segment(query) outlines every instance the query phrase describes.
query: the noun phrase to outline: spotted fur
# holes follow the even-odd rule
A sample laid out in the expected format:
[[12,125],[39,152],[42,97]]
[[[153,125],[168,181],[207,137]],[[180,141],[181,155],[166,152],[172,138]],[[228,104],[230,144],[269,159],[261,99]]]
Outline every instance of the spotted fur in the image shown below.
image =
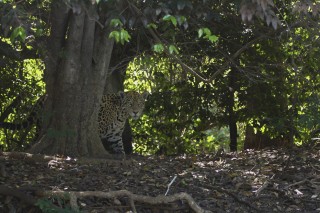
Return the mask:
[[138,119],[142,114],[145,104],[145,100],[148,95],[146,92],[142,94],[134,91],[130,91],[128,92],[120,92],[116,94],[110,94],[103,96],[101,103],[98,119],[99,127],[99,132],[101,140],[105,148],[112,153],[124,154],[124,150],[123,146],[122,135],[126,120],[130,117],[134,119]]

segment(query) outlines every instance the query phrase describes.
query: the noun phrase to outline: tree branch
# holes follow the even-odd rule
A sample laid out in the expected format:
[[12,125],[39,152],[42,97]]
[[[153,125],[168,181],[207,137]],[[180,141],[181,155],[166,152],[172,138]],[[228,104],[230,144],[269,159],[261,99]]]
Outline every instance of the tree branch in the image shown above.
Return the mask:
[[[182,61],[179,57],[175,55],[170,53],[169,48],[162,42],[160,38],[153,29],[149,28],[148,29],[148,30],[151,35],[156,42],[160,43],[165,47],[164,49],[165,53],[177,63],[181,65],[183,69],[184,69],[193,75],[200,80],[206,83],[211,83],[215,77],[216,77],[224,71],[226,70],[229,65],[229,61],[226,63],[219,69],[209,78],[204,77]],[[232,61],[235,59],[243,52],[256,42],[265,37],[266,36],[261,36],[255,39],[254,39],[243,46],[232,56],[228,58]],[[141,16],[145,16],[144,15],[136,6],[131,3],[130,4],[135,11],[137,13]]]

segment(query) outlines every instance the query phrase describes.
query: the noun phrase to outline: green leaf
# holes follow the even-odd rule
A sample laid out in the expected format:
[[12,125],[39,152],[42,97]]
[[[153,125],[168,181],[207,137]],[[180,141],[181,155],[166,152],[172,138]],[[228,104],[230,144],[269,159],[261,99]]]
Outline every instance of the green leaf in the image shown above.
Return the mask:
[[171,15],[167,14],[169,15],[165,15],[162,19],[165,21],[167,21],[171,20]]
[[121,29],[120,34],[120,41],[123,46],[124,42],[129,42],[129,41],[131,38],[130,34],[124,29]]
[[172,15],[171,20],[172,24],[176,27],[177,25],[177,21],[175,17],[173,16]]
[[131,38],[130,34],[124,29],[123,28],[119,31],[112,31],[109,35],[110,40],[111,38],[115,39],[116,43],[120,43],[119,42],[123,45],[125,42],[129,42]]
[[198,31],[198,37],[201,38],[204,32],[203,33],[203,28],[200,28]]
[[20,26],[16,28],[15,28],[12,33],[10,37],[11,42],[15,42],[13,41],[17,38],[21,38],[19,39],[24,42],[26,37],[26,33],[25,29],[21,26]]
[[212,35],[211,30],[208,28],[200,28],[198,31],[198,37],[201,38],[204,34],[204,38],[208,39],[209,41],[213,43],[217,42],[218,38],[216,35]]
[[175,46],[174,45],[170,45],[169,48],[170,55],[171,54],[175,53],[178,54],[179,52]]
[[171,22],[176,28],[177,24],[177,20],[174,16],[167,14],[169,15],[165,15],[163,18],[164,21],[171,21]]
[[203,28],[204,33],[206,36],[210,36],[211,34],[211,32],[209,28]]
[[217,42],[218,38],[216,35],[211,35],[207,38],[213,43]]
[[157,25],[153,23],[151,23],[147,25],[147,28],[150,28],[157,29]]
[[123,26],[122,22],[118,19],[113,19],[110,21],[110,25],[113,27]]
[[124,44],[124,35],[123,28],[120,32],[120,42],[123,46]]
[[209,28],[200,28],[198,31],[198,37],[201,38],[204,34],[207,39],[210,35],[211,37],[211,32]]
[[131,38],[130,34],[126,31],[125,32],[125,41],[128,42],[129,42]]
[[164,48],[162,44],[156,44],[154,45],[153,46],[153,51],[157,52],[158,53],[162,53],[164,50]]
[[120,35],[119,31],[112,31],[109,35],[110,40],[111,38],[115,39],[117,43],[120,41]]

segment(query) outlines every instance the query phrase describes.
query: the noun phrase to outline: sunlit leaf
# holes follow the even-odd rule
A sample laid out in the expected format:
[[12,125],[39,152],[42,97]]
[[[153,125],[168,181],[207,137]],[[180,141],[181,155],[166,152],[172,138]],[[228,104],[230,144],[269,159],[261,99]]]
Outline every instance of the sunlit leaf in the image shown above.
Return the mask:
[[171,21],[171,23],[175,26],[177,26],[177,20],[174,16],[167,14],[169,15],[165,15],[163,18],[164,21]]
[[171,15],[168,14],[166,15],[162,18],[164,21],[168,21],[171,20]]
[[123,26],[122,21],[121,23],[120,19],[113,19],[110,21],[110,25],[113,27]]
[[162,44],[155,44],[153,47],[153,51],[157,52],[158,53],[162,53],[164,50],[164,48]]
[[201,27],[198,31],[198,37],[201,38],[203,34],[203,29]]
[[200,28],[198,31],[198,37],[200,38],[204,35],[207,39],[210,35],[211,37],[211,32],[209,28]]
[[26,37],[26,33],[25,29],[21,26],[20,26],[16,28],[15,28],[12,33],[10,37],[11,42],[15,42],[13,41],[17,38],[21,38],[19,39],[24,42]]
[[146,26],[149,28],[157,29],[157,25],[153,23],[151,23]]
[[175,53],[178,54],[179,52],[175,46],[174,45],[170,45],[169,48],[170,55],[171,54]]
[[115,39],[117,43],[120,41],[120,33],[117,31],[112,31],[109,35],[110,40],[111,38]]
[[124,29],[121,29],[120,34],[120,40],[121,44],[124,44],[124,42],[129,42],[129,41],[131,38],[130,34]]
[[210,36],[211,34],[211,32],[209,28],[203,28],[204,33],[206,36]]
[[218,41],[218,37],[215,35],[211,35],[207,38],[213,43],[214,43]]

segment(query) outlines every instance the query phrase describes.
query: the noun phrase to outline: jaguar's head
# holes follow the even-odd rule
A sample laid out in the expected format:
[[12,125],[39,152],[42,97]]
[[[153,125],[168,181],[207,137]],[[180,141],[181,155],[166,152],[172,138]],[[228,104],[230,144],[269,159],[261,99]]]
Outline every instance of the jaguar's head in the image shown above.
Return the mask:
[[119,92],[122,102],[123,103],[122,106],[125,110],[128,113],[126,114],[136,120],[137,119],[142,115],[145,106],[145,102],[148,96],[148,92],[141,93],[134,91],[131,91],[127,92]]

